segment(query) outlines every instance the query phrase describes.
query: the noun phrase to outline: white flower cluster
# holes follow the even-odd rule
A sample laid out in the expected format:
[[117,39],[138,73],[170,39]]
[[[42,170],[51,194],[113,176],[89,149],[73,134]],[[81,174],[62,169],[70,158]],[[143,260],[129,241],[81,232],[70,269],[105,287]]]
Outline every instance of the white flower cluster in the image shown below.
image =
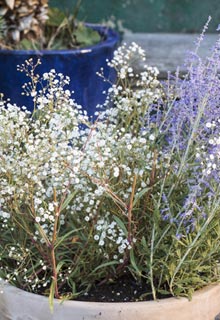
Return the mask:
[[220,122],[220,118],[216,121],[208,122],[204,125],[210,130],[209,134],[208,145],[209,143],[208,150],[206,146],[202,146],[200,150],[198,150],[197,157],[201,163],[203,167],[203,174],[205,175],[209,175],[213,173],[215,174],[217,173],[219,169],[220,153],[220,136],[218,132],[218,126]]
[[[133,43],[128,49],[124,46],[118,50],[109,65],[118,71],[119,83],[113,86],[109,93],[113,103],[106,111],[102,111],[95,123],[89,123],[86,113],[71,99],[69,91],[64,88],[70,80],[52,70],[40,77],[34,75],[28,68],[33,65],[32,61],[19,69],[30,74],[34,81],[24,88],[33,99],[35,108],[32,114],[24,108],[20,108],[7,102],[1,102],[0,109],[0,157],[1,161],[0,174],[0,232],[24,223],[22,231],[27,227],[27,246],[22,244],[20,254],[26,262],[27,249],[31,251],[34,245],[39,250],[42,263],[38,266],[43,274],[52,268],[49,263],[52,259],[45,258],[45,248],[49,248],[59,232],[68,243],[65,248],[69,246],[70,239],[64,237],[76,229],[85,230],[85,234],[79,242],[91,236],[96,247],[95,251],[100,253],[103,259],[113,259],[122,264],[125,253],[135,244],[135,232],[132,228],[133,220],[129,222],[128,208],[133,200],[133,190],[137,195],[150,185],[152,178],[152,170],[156,171],[167,161],[160,152],[155,153],[155,146],[158,133],[155,123],[148,121],[152,111],[151,106],[161,94],[157,78],[157,70],[146,66],[146,70],[138,76],[129,62],[132,57],[145,59],[143,50]],[[45,277],[34,283],[27,275],[27,283],[31,282],[32,289],[41,285],[46,287],[48,283]],[[58,277],[62,281],[68,277],[70,265],[65,265],[65,270],[60,270]],[[129,232],[123,231],[115,216],[123,217],[125,226],[130,223]],[[136,81],[137,86],[142,86],[137,92],[127,84],[127,79]],[[38,83],[44,85],[38,90]],[[11,258],[15,256],[11,248]],[[138,182],[134,185],[135,176]],[[88,234],[91,226],[92,234]]]
[[[76,181],[79,181],[77,169],[82,157],[82,153],[81,149],[84,144],[85,131],[80,129],[80,124],[87,122],[87,116],[82,114],[80,109],[69,96],[69,93],[62,87],[67,83],[62,75],[57,75],[53,70],[46,75],[50,78],[45,90],[41,91],[33,96],[36,103],[36,109],[32,115],[24,108],[22,110],[16,106],[6,102],[1,102],[0,115],[1,126],[0,129],[1,138],[0,151],[1,165],[0,172],[0,190],[1,200],[0,204],[3,212],[14,212],[17,210],[23,214],[22,207],[29,211],[35,222],[41,226],[46,234],[52,235],[56,212],[56,196],[58,203],[69,191],[70,185],[75,185]],[[37,229],[33,240],[37,240],[38,234],[42,242],[44,240]],[[60,224],[64,224],[64,216],[60,215]],[[40,96],[44,93],[44,99]],[[4,213],[2,218],[6,219]]]
[[[123,44],[119,49],[115,51],[113,59],[108,63],[109,66],[117,71],[119,81],[108,90],[114,98],[114,101],[117,101],[117,107],[129,113],[134,106],[141,107],[143,103],[148,104],[158,99],[161,95],[160,85],[157,79],[159,72],[157,68],[149,66],[144,63],[146,59],[145,53],[143,49],[135,43],[133,43],[129,46]],[[145,70],[141,72],[137,70],[137,63],[142,62],[142,67]],[[140,90],[133,90],[134,87]]]
[[8,219],[10,219],[11,214],[7,212],[0,210],[0,221],[2,228],[8,228],[8,223],[7,225]]
[[[125,204],[131,195],[131,186],[134,175],[142,176],[145,171],[150,171],[155,161],[151,146],[155,139],[155,135],[150,127],[143,130],[136,136],[131,132],[133,128],[128,131],[123,127],[117,128],[117,118],[121,110],[128,111],[136,105],[141,117],[143,104],[152,102],[151,96],[156,99],[154,90],[158,83],[156,79],[157,71],[152,68],[147,68],[149,74],[143,79],[149,87],[150,93],[147,97],[142,95],[141,91],[137,92],[131,89],[122,89],[133,93],[133,97],[119,99],[113,109],[104,112],[111,121],[97,121],[94,129],[80,130],[80,124],[88,121],[87,117],[81,111],[71,98],[68,90],[64,90],[64,86],[68,83],[68,79],[52,70],[42,76],[46,84],[39,92],[36,86],[30,91],[36,105],[36,110],[32,117],[26,109],[22,110],[15,106],[8,104],[0,109],[0,118],[2,125],[0,129],[2,140],[0,154],[2,162],[0,173],[2,173],[1,184],[2,207],[7,210],[10,202],[9,209],[13,211],[14,194],[16,193],[16,203],[26,204],[34,220],[49,238],[52,236],[56,212],[60,202],[70,191],[73,187],[77,192],[74,202],[68,206],[68,210],[71,215],[82,213],[84,221],[89,221],[98,215],[100,200],[104,194],[109,192],[109,185],[114,185],[112,179],[118,180],[122,185],[118,194]],[[130,59],[139,55],[145,61],[144,51],[134,43],[128,49],[124,46],[119,48],[109,65],[119,70],[119,76],[126,71],[130,77],[137,77],[129,63]],[[41,242],[45,241],[37,228],[34,235],[35,242],[40,237]],[[65,224],[65,215],[60,215],[60,225]],[[40,110],[40,116],[36,120],[37,114]],[[55,198],[54,189],[59,201]],[[24,65],[22,70],[27,70]],[[39,77],[35,77],[39,83]]]
[[[108,248],[111,248],[116,245],[117,246],[118,254],[124,254],[125,250],[127,249],[131,249],[132,247],[127,238],[123,230],[119,227],[115,221],[109,221],[110,213],[111,212],[107,212],[106,216],[105,216],[97,221],[95,226],[96,232],[93,239],[97,241],[99,246],[103,247],[103,251],[108,252]],[[110,258],[109,255],[108,258]]]

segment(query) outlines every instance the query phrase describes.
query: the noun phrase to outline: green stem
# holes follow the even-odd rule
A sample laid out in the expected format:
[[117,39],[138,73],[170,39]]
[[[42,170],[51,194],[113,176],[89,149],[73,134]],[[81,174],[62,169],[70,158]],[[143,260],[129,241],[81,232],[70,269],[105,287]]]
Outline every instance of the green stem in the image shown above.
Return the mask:
[[153,275],[153,262],[154,248],[155,232],[155,223],[153,226],[151,242],[150,260],[150,279],[151,287],[152,291],[153,299],[156,300],[156,292],[154,284]]
[[136,185],[137,179],[137,175],[134,175],[134,178],[132,187],[132,191],[129,204],[128,213],[128,240],[130,244],[131,242],[131,231],[132,215],[133,204],[134,198]]

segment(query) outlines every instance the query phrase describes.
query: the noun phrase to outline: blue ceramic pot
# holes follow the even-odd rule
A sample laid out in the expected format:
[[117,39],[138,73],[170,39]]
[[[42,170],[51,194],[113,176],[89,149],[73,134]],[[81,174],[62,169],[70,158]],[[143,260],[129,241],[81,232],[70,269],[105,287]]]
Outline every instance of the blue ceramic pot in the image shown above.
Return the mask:
[[95,111],[96,105],[105,102],[105,96],[102,91],[107,90],[109,86],[108,82],[104,82],[96,73],[102,66],[106,77],[114,81],[115,75],[113,71],[109,69],[106,63],[106,59],[111,59],[119,41],[119,35],[113,29],[97,25],[87,24],[91,27],[98,31],[104,40],[96,45],[81,49],[61,50],[43,50],[39,51],[31,50],[0,50],[0,92],[4,94],[4,98],[10,98],[12,103],[15,103],[19,106],[25,105],[31,112],[33,109],[33,104],[31,98],[21,95],[22,89],[22,85],[29,80],[25,74],[17,71],[17,65],[23,64],[25,60],[32,58],[36,61],[37,57],[41,59],[42,64],[37,67],[36,72],[41,75],[53,68],[58,72],[70,77],[71,82],[67,89],[74,92],[72,97],[92,116]]

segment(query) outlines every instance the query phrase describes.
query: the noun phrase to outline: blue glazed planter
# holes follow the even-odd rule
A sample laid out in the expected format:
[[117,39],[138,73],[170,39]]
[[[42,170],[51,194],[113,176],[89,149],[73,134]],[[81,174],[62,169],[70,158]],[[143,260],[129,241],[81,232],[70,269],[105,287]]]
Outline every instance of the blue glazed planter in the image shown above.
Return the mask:
[[108,82],[104,82],[96,73],[102,67],[107,78],[114,82],[115,75],[113,71],[109,69],[106,63],[106,59],[111,59],[119,41],[119,35],[113,30],[109,28],[97,25],[87,24],[91,27],[99,32],[104,39],[103,41],[96,45],[81,49],[61,50],[43,50],[39,51],[31,50],[0,50],[0,92],[4,94],[4,98],[10,98],[12,103],[15,103],[19,106],[25,105],[31,112],[33,109],[33,104],[31,98],[21,95],[22,89],[22,85],[29,80],[25,74],[17,71],[17,65],[23,64],[25,60],[32,58],[35,60],[40,57],[42,64],[37,67],[36,72],[41,75],[53,68],[58,72],[70,77],[71,81],[68,87],[69,91],[74,91],[73,96],[77,103],[83,106],[90,116],[94,115],[96,105],[105,102],[105,96],[102,92],[109,88]]

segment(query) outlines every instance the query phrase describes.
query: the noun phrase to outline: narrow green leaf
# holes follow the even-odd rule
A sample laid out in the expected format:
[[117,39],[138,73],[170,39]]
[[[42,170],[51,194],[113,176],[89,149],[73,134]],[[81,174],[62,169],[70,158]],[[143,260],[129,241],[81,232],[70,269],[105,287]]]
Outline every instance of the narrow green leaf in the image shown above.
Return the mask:
[[111,262],[107,262],[100,265],[94,269],[92,273],[94,273],[98,270],[102,268],[107,267],[113,265],[119,264],[119,262],[117,261],[109,261]]
[[149,245],[148,247],[145,237],[143,236],[141,240],[141,243],[144,248],[148,250],[149,249]]
[[42,227],[40,227],[42,226],[37,223],[35,223],[35,226],[36,228],[39,232],[41,236],[47,244],[50,244],[50,242],[44,230]]
[[54,246],[55,249],[62,244],[62,242],[66,240],[66,239],[76,232],[81,230],[84,228],[77,228],[79,229],[75,229],[70,231],[63,236],[58,238],[57,239]]
[[151,188],[147,187],[143,189],[143,190],[136,194],[133,202],[133,207],[136,205],[137,201],[141,199],[150,189]]
[[50,289],[49,300],[49,305],[51,313],[53,313],[54,307],[54,301],[55,285],[55,280],[53,279],[51,283]]
[[65,263],[64,261],[60,261],[57,265],[56,270],[57,273],[59,273],[59,271],[60,271],[62,267]]
[[72,290],[72,294],[75,295],[76,295],[76,285],[75,280],[74,282],[72,278],[70,278],[69,280],[68,278],[68,283]]
[[128,235],[128,231],[127,231],[126,227],[123,222],[118,216],[114,216],[114,219],[119,227],[122,229],[126,237]]
[[135,257],[134,256],[134,252],[132,248],[130,251],[130,260],[133,267],[139,276],[141,276],[141,271],[138,267],[136,263]]
[[169,295],[172,294],[168,291],[163,289],[159,289],[157,290],[160,294],[165,295]]
[[75,196],[77,192],[78,191],[74,191],[72,194],[71,192],[61,206],[60,211],[61,212],[66,208]]

